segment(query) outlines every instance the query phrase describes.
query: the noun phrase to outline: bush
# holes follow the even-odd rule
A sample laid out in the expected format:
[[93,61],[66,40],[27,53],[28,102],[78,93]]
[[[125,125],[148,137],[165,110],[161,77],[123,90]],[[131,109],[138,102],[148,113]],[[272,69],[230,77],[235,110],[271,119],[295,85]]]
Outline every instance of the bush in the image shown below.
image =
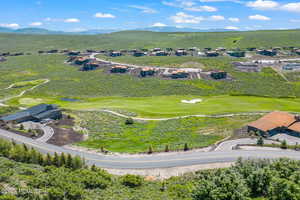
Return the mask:
[[134,188],[137,187],[141,186],[143,182],[143,178],[141,176],[133,175],[128,174],[128,175],[123,176],[122,180],[122,184],[128,187]]
[[281,143],[281,148],[283,149],[287,149],[288,148],[287,143],[286,139],[285,141],[284,139]]
[[126,119],[125,123],[126,125],[130,125],[134,124],[134,120],[131,118],[127,118],[129,119]]
[[262,146],[264,145],[264,141],[262,137],[259,137],[257,141],[257,145]]

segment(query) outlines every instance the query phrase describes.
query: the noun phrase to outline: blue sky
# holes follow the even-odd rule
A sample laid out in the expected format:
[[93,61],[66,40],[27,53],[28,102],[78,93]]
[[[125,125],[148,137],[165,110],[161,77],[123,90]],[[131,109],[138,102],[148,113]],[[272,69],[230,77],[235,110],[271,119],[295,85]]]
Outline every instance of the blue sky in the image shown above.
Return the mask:
[[217,28],[223,28],[241,30],[277,29],[300,28],[300,0],[213,0],[83,0],[13,0],[5,1],[1,1],[0,26],[14,28],[34,27],[45,28],[53,30],[76,31],[81,31],[91,29],[116,29],[120,30],[141,28],[153,26],[168,26],[187,27],[204,29]]

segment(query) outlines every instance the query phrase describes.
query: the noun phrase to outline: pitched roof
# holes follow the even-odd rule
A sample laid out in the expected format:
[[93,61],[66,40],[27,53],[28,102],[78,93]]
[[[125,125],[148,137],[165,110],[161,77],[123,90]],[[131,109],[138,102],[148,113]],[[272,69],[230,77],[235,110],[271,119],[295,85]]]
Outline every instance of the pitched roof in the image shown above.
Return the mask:
[[296,121],[295,116],[286,112],[282,112],[276,111],[277,112],[273,112],[266,115],[256,121],[250,123],[247,125],[258,129],[263,131],[267,131],[280,127],[288,127]]
[[288,129],[296,132],[300,132],[300,122],[297,122],[288,127]]

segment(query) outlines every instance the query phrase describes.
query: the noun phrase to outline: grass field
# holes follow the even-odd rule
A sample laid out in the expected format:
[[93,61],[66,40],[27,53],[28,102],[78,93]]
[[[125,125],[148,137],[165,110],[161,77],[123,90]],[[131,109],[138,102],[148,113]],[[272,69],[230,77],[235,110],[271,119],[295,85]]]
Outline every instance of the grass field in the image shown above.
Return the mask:
[[245,117],[221,118],[217,119],[201,118],[197,118],[193,117],[189,118],[164,121],[138,122],[137,121],[132,125],[125,125],[125,119],[111,115],[112,114],[97,112],[73,112],[81,121],[80,126],[86,128],[89,132],[89,138],[85,141],[78,144],[78,145],[91,148],[100,149],[102,147],[114,152],[119,152],[134,153],[147,152],[149,146],[152,146],[154,151],[164,151],[166,145],[169,145],[169,150],[182,150],[186,142],[190,148],[196,148],[208,146],[228,136],[232,135],[234,130],[257,118],[259,116]]
[[285,30],[277,31],[260,31],[238,32],[199,33],[161,33],[137,31],[127,31],[116,33],[90,36],[62,35],[32,35],[0,34],[0,51],[7,51],[16,52],[20,51],[33,52],[37,52],[38,50],[57,49],[67,49],[65,48],[82,50],[87,49],[123,49],[146,48],[153,48],[157,47],[166,48],[166,47],[179,48],[197,47],[201,48],[210,47],[215,48],[219,47],[234,48],[260,47],[289,46],[300,46],[299,38],[300,34],[300,30]]
[[[270,98],[250,96],[156,96],[154,97],[107,97],[83,99],[77,102],[68,102],[53,98],[42,98],[44,97],[29,98],[25,97],[11,101],[12,105],[16,105],[29,106],[38,104],[44,102],[57,104],[67,109],[76,110],[91,110],[89,111],[105,109],[122,110],[133,112],[142,117],[158,118],[200,114],[212,115],[221,114],[232,113],[247,112],[268,111],[278,110],[296,112],[300,112],[300,99],[296,98]],[[181,103],[181,100],[188,100],[195,99],[200,97],[203,101],[201,103],[191,104]]]

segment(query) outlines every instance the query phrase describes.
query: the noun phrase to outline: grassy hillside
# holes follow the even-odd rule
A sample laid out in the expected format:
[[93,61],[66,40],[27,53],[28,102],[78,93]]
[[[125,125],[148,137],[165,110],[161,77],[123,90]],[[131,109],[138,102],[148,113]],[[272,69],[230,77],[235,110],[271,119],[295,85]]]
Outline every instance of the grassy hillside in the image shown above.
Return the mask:
[[281,31],[262,31],[240,32],[229,32],[207,33],[161,33],[137,31],[129,31],[107,34],[90,36],[62,35],[28,35],[6,34],[0,34],[0,51],[10,51],[14,52],[19,51],[33,51],[48,49],[63,49],[67,48],[74,49],[127,49],[138,48],[171,47],[175,48],[182,47],[197,47],[201,48],[208,47],[219,47],[221,46],[231,48],[261,47],[284,46],[300,46],[300,30],[283,30]]
[[213,119],[209,118],[198,118],[194,117],[182,119],[177,119],[165,121],[156,121],[144,122],[136,121],[130,125],[125,125],[125,119],[107,113],[97,112],[72,112],[80,121],[80,126],[87,129],[89,133],[89,137],[87,140],[80,143],[78,145],[91,148],[99,149],[103,147],[110,151],[115,152],[138,153],[147,152],[149,147],[152,146],[154,151],[164,151],[167,144],[170,151],[177,150],[183,150],[185,142],[191,148],[196,148],[205,147],[215,143],[226,137],[233,135],[234,130],[240,128],[249,122],[257,119],[260,116],[238,117]]

